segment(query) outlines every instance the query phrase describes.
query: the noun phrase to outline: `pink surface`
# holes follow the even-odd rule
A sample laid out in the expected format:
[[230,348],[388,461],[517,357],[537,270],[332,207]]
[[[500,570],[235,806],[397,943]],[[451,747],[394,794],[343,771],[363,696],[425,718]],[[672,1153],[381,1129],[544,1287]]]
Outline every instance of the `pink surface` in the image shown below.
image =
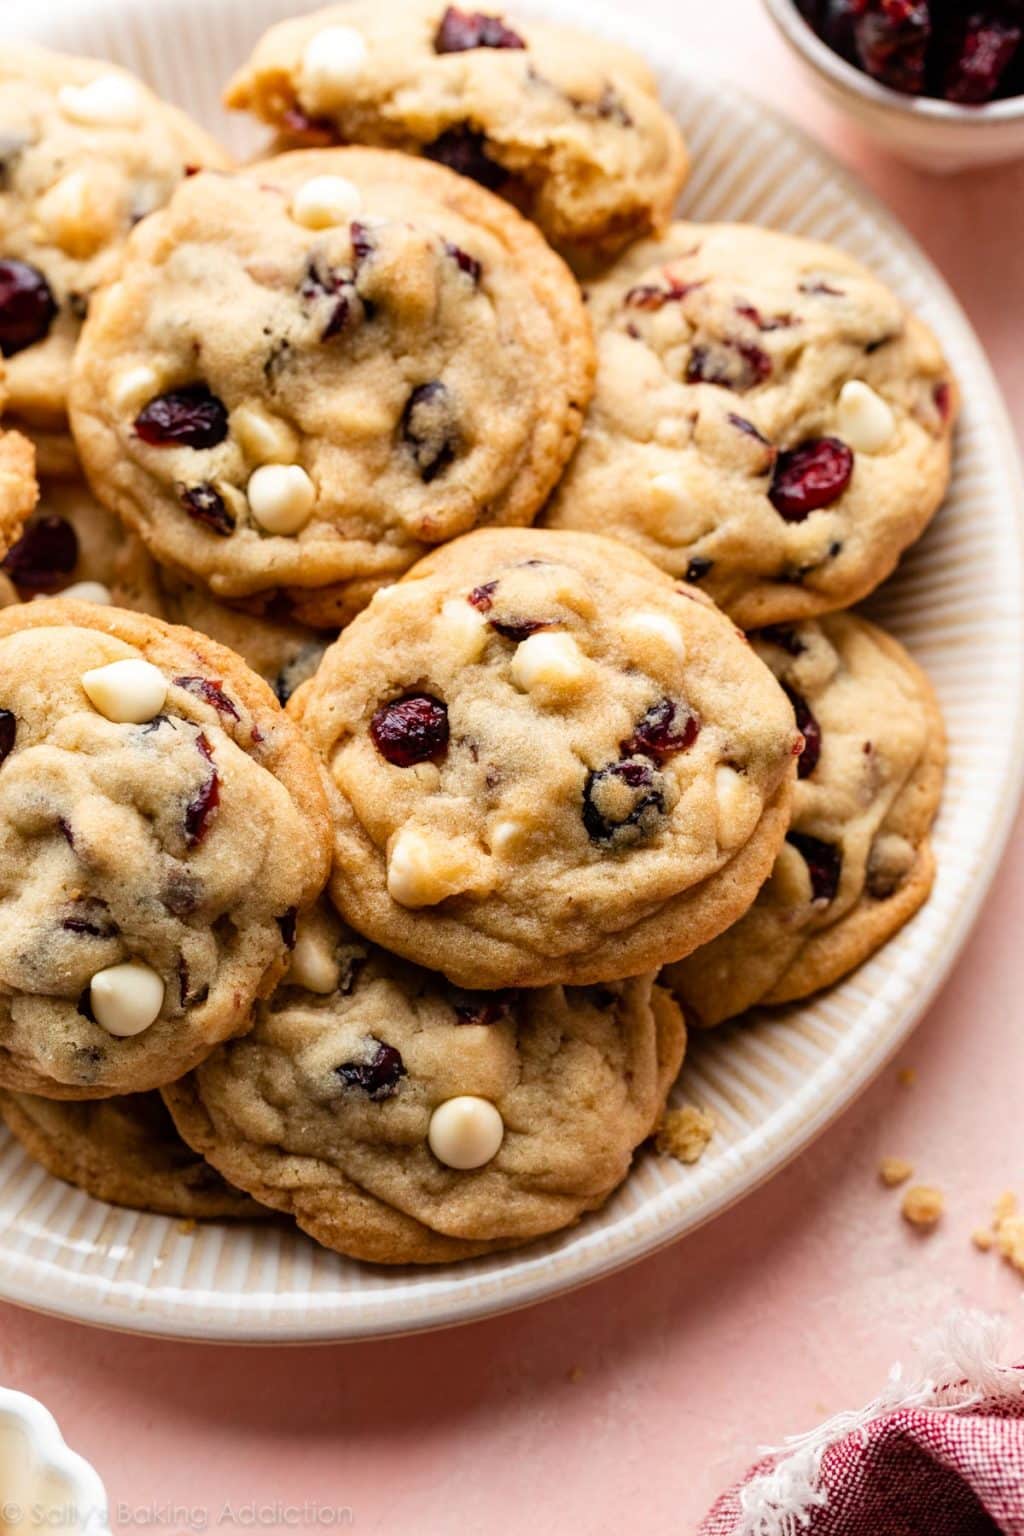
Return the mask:
[[[971,1247],[969,1236],[1004,1187],[1024,1188],[1021,1130],[1020,913],[1024,911],[1023,826],[1019,822],[1008,859],[955,976],[897,1064],[916,1068],[916,1085],[901,1086],[894,1066],[824,1138],[773,1183],[701,1232],[617,1277],[515,1316],[420,1338],[301,1351],[201,1347],[119,1338],[0,1307],[0,1381],[36,1394],[54,1410],[71,1444],[93,1461],[108,1485],[116,1523],[175,1531],[244,1523],[247,1500],[298,1508],[255,1517],[262,1530],[329,1524],[331,1510],[348,1506],[357,1531],[390,1533],[551,1532],[691,1531],[716,1494],[770,1443],[874,1394],[912,1335],[963,1303],[1006,1312],[1018,1358],[1024,1358],[1021,1277]],[[1019,426],[1024,432],[1024,166],[941,181],[892,165],[817,101],[754,0],[636,0],[636,9],[665,22],[682,49],[707,51],[719,68],[786,109],[830,143],[903,219],[950,280],[988,347]],[[875,1170],[883,1154],[902,1154],[947,1192],[949,1212],[939,1232],[922,1239],[900,1222],[897,1194],[880,1189]]]

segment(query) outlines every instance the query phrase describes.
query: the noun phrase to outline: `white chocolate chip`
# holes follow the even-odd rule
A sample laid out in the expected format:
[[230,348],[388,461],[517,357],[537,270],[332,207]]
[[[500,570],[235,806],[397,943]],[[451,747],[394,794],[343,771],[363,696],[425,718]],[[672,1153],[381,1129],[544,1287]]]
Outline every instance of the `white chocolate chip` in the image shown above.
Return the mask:
[[746,776],[727,764],[718,764],[715,774],[715,791],[718,807],[718,842],[722,848],[728,849],[739,846],[747,841],[755,826],[760,812],[760,804],[757,791]]
[[258,467],[250,477],[247,486],[247,496],[254,519],[268,532],[279,535],[295,534],[308,523],[316,498],[316,489],[308,474],[301,466],[271,464]]
[[60,597],[106,606],[112,604],[112,596],[108,587],[98,581],[84,580],[70,585],[59,593]]
[[500,857],[510,853],[522,840],[528,829],[521,821],[513,818],[507,818],[496,823],[490,830],[489,841],[491,852]]
[[160,385],[160,378],[153,369],[146,365],[140,365],[126,370],[116,378],[110,392],[113,405],[119,411],[134,412],[158,393]]
[[327,995],[335,991],[340,981],[341,967],[335,946],[328,934],[307,926],[301,926],[291,955],[287,979],[289,983],[317,994]]
[[658,473],[651,479],[649,487],[652,504],[656,511],[666,513],[676,512],[684,505],[685,496],[683,485],[679,476],[671,473]]
[[362,200],[359,189],[348,179],[333,175],[320,175],[312,178],[300,185],[293,197],[291,209],[292,218],[299,224],[312,229],[322,229],[347,223],[360,208]]
[[890,442],[895,430],[895,418],[891,407],[876,391],[863,381],[851,380],[844,384],[840,392],[837,410],[837,428],[840,436],[856,453],[871,454],[881,452]]
[[36,207],[36,216],[46,233],[48,240],[73,257],[83,259],[91,255],[111,237],[116,204],[106,193],[100,177],[78,168],[61,177],[39,201]]
[[293,463],[298,445],[297,436],[288,423],[276,416],[272,416],[253,406],[240,406],[231,412],[231,432],[249,459],[259,463]]
[[457,598],[445,602],[440,610],[439,623],[442,637],[456,652],[462,665],[467,665],[477,660],[485,648],[488,637],[488,624],[486,618],[465,599]]
[[304,50],[301,66],[301,93],[304,104],[316,108],[336,103],[361,75],[367,56],[367,45],[362,35],[354,28],[347,26],[330,26],[314,34]]
[[518,645],[510,664],[510,672],[515,683],[522,689],[544,699],[556,699],[579,688],[587,674],[587,663],[572,636],[564,632],[550,632],[542,631],[528,637]]
[[113,722],[139,724],[147,722],[160,712],[166,699],[167,683],[159,669],[143,659],[128,658],[86,671],[81,679],[84,690],[97,711]]
[[164,981],[156,971],[141,961],[129,961],[97,972],[90,982],[90,1002],[95,1021],[110,1034],[120,1037],[134,1036],[149,1028],[156,1021],[163,1005],[165,989]]
[[623,624],[628,637],[636,637],[642,640],[651,639],[668,647],[679,660],[685,660],[685,646],[682,634],[677,624],[667,615],[659,613],[643,611],[630,615]]
[[502,1145],[505,1127],[500,1113],[490,1101],[473,1095],[461,1095],[443,1102],[432,1112],[428,1132],[428,1142],[435,1156],[448,1167],[461,1170],[478,1168],[493,1160]]
[[88,127],[132,127],[138,122],[141,112],[141,94],[135,82],[124,76],[112,73],[99,76],[82,86],[64,85],[58,92],[58,103],[63,114],[72,121]]
[[795,907],[813,901],[813,894],[807,862],[792,844],[785,842],[776,858],[770,878],[769,887],[773,899],[786,906]]
[[390,850],[387,869],[387,889],[393,900],[409,909],[433,905],[467,888],[471,875],[468,863],[449,840],[414,827],[405,827],[396,836]]

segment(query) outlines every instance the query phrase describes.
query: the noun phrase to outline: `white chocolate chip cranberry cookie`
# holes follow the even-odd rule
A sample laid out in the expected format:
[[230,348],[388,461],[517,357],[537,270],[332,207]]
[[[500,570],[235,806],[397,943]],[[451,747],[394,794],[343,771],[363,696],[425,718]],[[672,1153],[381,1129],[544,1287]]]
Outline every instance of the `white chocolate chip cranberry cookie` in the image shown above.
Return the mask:
[[288,1213],[318,1242],[355,1258],[386,1263],[443,1262],[508,1247],[568,1226],[603,1203],[627,1174],[635,1148],[653,1131],[683,1057],[685,1035],[678,1007],[647,976],[602,988],[460,993],[437,976],[355,941],[318,913],[312,933],[300,926],[293,970],[269,1003],[260,1004],[249,1036],[215,1051],[194,1073],[163,1091],[180,1133],[227,1178],[267,1205]]
[[216,1043],[246,1028],[253,1001],[275,985],[294,937],[296,914],[316,898],[328,871],[329,827],[318,765],[268,689],[232,652],[191,631],[120,610],[60,599],[5,608],[0,622],[0,1086],[57,1098],[102,1097],[156,1087],[194,1066]]
[[184,184],[165,211],[145,222],[130,242],[122,275],[93,305],[78,353],[71,415],[83,463],[97,495],[137,531],[156,559],[225,599],[282,595],[300,621],[336,628],[433,545],[486,523],[527,523],[537,514],[574,446],[593,379],[589,322],[571,274],[530,225],[497,198],[439,166],[384,151],[348,149],[283,155],[233,178],[200,174]]
[[186,582],[153,561],[138,538],[123,528],[118,519],[98,502],[82,481],[48,481],[44,484],[38,508],[2,563],[9,590],[8,600],[29,600],[40,595],[55,595],[143,612],[197,631],[237,652],[252,669],[271,684],[282,704],[298,684],[312,674],[331,636],[273,612],[259,615],[216,601],[207,590]]
[[758,1003],[774,1004],[797,1000],[835,982],[884,944],[921,906],[930,892],[935,867],[928,835],[941,798],[946,741],[937,701],[924,674],[894,638],[855,614],[838,614],[752,635],[753,646],[779,678],[790,697],[804,741],[790,829],[771,876],[750,911],[727,932],[663,973],[695,1022],[712,1026]]
[[25,1150],[51,1174],[108,1203],[188,1220],[265,1219],[267,1210],[232,1187],[179,1137],[158,1091],[94,1101],[60,1101],[27,1094],[0,1092],[0,1116]]
[[373,940],[470,988],[590,983],[628,976],[681,956],[723,929],[746,909],[769,870],[785,833],[800,740],[786,696],[742,636],[698,591],[678,586],[636,553],[604,539],[534,530],[480,531],[437,552],[376,598],[327,652],[317,672],[288,704],[328,768],[335,793],[335,863],[330,893],[346,920]]
[[250,60],[227,88],[227,104],[252,111],[276,129],[283,143],[365,143],[425,155],[506,196],[528,212],[555,246],[583,259],[607,257],[630,241],[664,227],[687,171],[687,153],[676,125],[659,104],[651,71],[631,50],[566,28],[443,4],[445,0],[387,0],[378,5],[362,0],[277,24],[260,40]]
[[608,533],[629,543],[674,575],[698,583],[744,628],[808,617],[856,602],[890,574],[903,550],[922,533],[947,489],[958,391],[934,335],[861,265],[831,247],[754,226],[677,224],[663,240],[634,246],[588,294],[599,345],[598,384],[580,446],[547,517],[548,526]]
[[227,166],[225,153],[181,112],[159,100],[130,74],[105,62],[62,56],[29,44],[5,39],[0,60],[0,352],[8,361],[11,414],[36,439],[43,473],[73,473],[75,460],[66,422],[66,395],[73,349],[93,291],[114,276],[127,235],[139,220],[165,203],[184,176],[198,166]]

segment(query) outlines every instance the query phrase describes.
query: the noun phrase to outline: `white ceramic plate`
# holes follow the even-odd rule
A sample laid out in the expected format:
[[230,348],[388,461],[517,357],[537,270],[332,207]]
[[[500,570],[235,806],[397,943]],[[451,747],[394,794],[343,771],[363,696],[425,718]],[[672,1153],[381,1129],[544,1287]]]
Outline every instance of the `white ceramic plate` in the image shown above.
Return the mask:
[[[849,1103],[904,1040],[942,983],[975,917],[1010,828],[1022,776],[1022,476],[1004,407],[976,338],[943,282],[909,238],[856,182],[793,128],[689,62],[675,39],[600,12],[589,0],[545,0],[544,13],[633,43],[658,67],[664,97],[687,133],[696,165],[682,205],[689,218],[753,220],[834,242],[874,267],[939,333],[965,389],[955,485],[937,522],[872,607],[926,665],[941,695],[952,739],[949,778],[936,838],[940,877],[928,906],[891,945],[840,986],[812,1003],[695,1041],[676,1098],[711,1106],[720,1126],[704,1159],[692,1169],[647,1154],[609,1206],[571,1231],[523,1250],[444,1269],[381,1271],[346,1262],[290,1231],[209,1226],[187,1235],[173,1221],[109,1208],[49,1177],[12,1144],[0,1146],[0,1296],[96,1324],[179,1336],[268,1341],[357,1337],[437,1326],[519,1306],[606,1273],[695,1228],[778,1169]],[[51,0],[36,11],[21,5],[7,27],[68,51],[109,57],[130,67],[245,153],[259,140],[243,122],[228,122],[218,107],[219,86],[267,24],[304,6],[269,0]]]

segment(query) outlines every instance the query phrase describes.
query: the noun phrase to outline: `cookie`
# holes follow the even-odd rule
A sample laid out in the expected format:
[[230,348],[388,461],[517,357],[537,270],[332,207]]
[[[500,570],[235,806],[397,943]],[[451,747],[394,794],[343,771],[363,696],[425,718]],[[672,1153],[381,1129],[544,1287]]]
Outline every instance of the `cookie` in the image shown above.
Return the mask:
[[39,595],[58,595],[136,610],[197,631],[234,651],[271,686],[283,704],[302,680],[311,675],[331,638],[329,634],[272,614],[257,615],[219,602],[205,590],[190,584],[155,564],[138,538],[102,506],[81,481],[46,481],[37,510],[3,563],[8,592],[0,592],[0,601],[28,600]]
[[186,1071],[222,1040],[244,1029],[255,997],[272,989],[283,969],[298,913],[318,896],[328,870],[329,826],[319,770],[313,756],[268,689],[233,653],[188,630],[113,608],[58,599],[5,608],[0,620],[0,1087],[58,1098],[93,1098],[154,1088]]
[[384,151],[343,149],[285,155],[232,178],[200,174],[181,186],[167,210],[144,223],[130,242],[122,276],[93,305],[77,356],[71,415],[83,463],[97,496],[137,530],[156,560],[225,599],[279,594],[300,621],[336,628],[429,548],[483,523],[527,523],[536,515],[574,447],[591,384],[593,358],[588,319],[572,276],[528,223],[494,196],[439,166]]
[[635,1148],[652,1132],[682,1060],[685,1035],[679,1010],[649,976],[595,989],[542,988],[516,994],[458,993],[438,977],[368,946],[350,943],[320,917],[300,934],[295,969],[270,1002],[259,1007],[251,1034],[216,1051],[197,1071],[164,1091],[180,1133],[221,1172],[264,1204],[288,1213],[319,1243],[353,1257],[384,1263],[444,1262],[508,1247],[566,1227],[603,1203],[628,1172]]
[[677,586],[642,557],[605,539],[532,530],[485,530],[441,549],[376,598],[327,652],[318,670],[288,704],[327,766],[335,791],[335,861],[330,893],[348,923],[377,942],[470,988],[592,983],[634,975],[687,953],[728,925],[751,903],[785,835],[799,740],[786,696],[742,636],[699,592]]
[[749,912],[724,934],[663,973],[695,1022],[712,1026],[758,1003],[777,1004],[803,998],[838,980],[877,950],[920,908],[930,892],[935,871],[929,833],[941,796],[945,755],[944,729],[939,707],[926,676],[896,640],[856,614],[839,614],[753,635],[753,645],[788,691],[805,741],[793,803],[791,827],[772,874]]
[[937,340],[885,286],[849,257],[830,247],[754,226],[675,224],[663,241],[635,246],[588,295],[599,343],[598,384],[579,449],[546,520],[551,527],[607,533],[628,542],[672,574],[699,583],[744,629],[805,618],[856,602],[890,574],[903,550],[921,534],[943,498],[948,483],[957,390]]
[[361,142],[427,156],[510,198],[536,221],[552,244],[583,261],[606,258],[627,243],[665,226],[689,166],[680,130],[658,102],[655,82],[645,63],[627,48],[567,28],[446,6],[439,0],[372,5],[363,0],[280,23],[268,32],[226,90],[227,105],[253,112],[276,129],[283,143]]
[[166,202],[183,177],[196,166],[227,166],[227,157],[209,136],[177,110],[160,101],[133,76],[107,62],[69,57],[6,38],[0,59],[0,351],[7,360],[11,413],[36,440],[42,473],[73,473],[75,461],[66,422],[66,396],[73,350],[94,289],[114,276],[127,235],[136,223]]
[[32,444],[21,433],[0,429],[0,553],[18,541],[26,520],[30,515],[39,496],[35,473],[35,452]]
[[30,1156],[56,1177],[109,1204],[189,1220],[222,1219],[265,1220],[266,1210],[231,1186],[180,1139],[158,1091],[97,1101],[61,1102],[32,1095],[0,1092],[0,1116]]

